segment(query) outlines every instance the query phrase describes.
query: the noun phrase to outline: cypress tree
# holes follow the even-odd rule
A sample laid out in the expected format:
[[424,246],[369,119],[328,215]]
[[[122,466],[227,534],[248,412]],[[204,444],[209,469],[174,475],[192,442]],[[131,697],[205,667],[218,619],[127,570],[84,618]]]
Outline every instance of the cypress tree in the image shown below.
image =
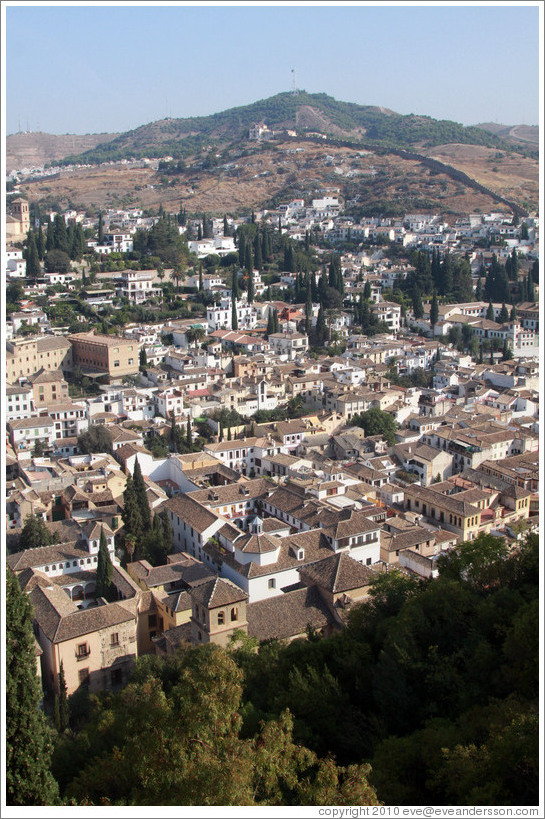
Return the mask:
[[527,298],[529,302],[535,302],[535,293],[534,282],[531,273],[528,273],[527,280]]
[[489,302],[486,315],[486,319],[492,321],[496,320],[495,319],[495,314],[493,304]]
[[219,421],[218,432],[218,441],[221,442],[223,441],[223,426],[221,420]]
[[23,806],[42,806],[57,804],[58,786],[50,771],[52,749],[52,733],[39,706],[42,694],[36,663],[35,640],[32,625],[32,607],[26,594],[22,591],[14,574],[8,568],[6,580],[6,655],[5,659],[6,679],[6,710],[4,715],[6,731],[6,801],[8,805]]
[[136,456],[133,474],[133,485],[142,520],[142,529],[144,533],[150,530],[151,524],[151,514],[147,494],[145,481],[144,481],[138,459]]
[[515,305],[513,305],[511,311],[510,310],[509,320],[512,321],[516,321],[517,317],[517,313]]
[[234,267],[232,275],[232,299],[237,300],[240,295],[240,290],[238,278],[238,272]]
[[139,539],[143,531],[142,518],[138,501],[134,487],[133,479],[129,472],[127,477],[126,486],[123,495],[123,506],[122,517],[124,524],[126,533],[134,536]]
[[501,325],[509,320],[509,313],[506,306],[505,301],[502,305],[501,310],[499,314],[498,321]]
[[172,550],[173,544],[173,534],[170,520],[168,511],[166,507],[161,511],[161,518],[163,533],[163,541],[167,550],[167,555]]
[[69,726],[69,707],[67,695],[67,689],[65,679],[63,662],[61,660],[58,681],[59,690],[57,699],[59,715],[59,731],[64,732]]
[[56,214],[53,227],[54,244],[54,248],[62,251],[68,253],[70,249],[69,247],[67,227],[64,217],[60,214]]
[[198,224],[197,233],[197,240],[200,241],[203,237],[202,232],[202,228],[200,223]]
[[37,232],[36,243],[38,254],[39,260],[43,261],[46,251],[46,245],[45,236],[43,231],[40,226]]
[[113,568],[103,528],[101,527],[96,575],[96,595],[104,597],[108,600],[111,595],[111,581],[113,572]]
[[102,245],[104,241],[103,217],[102,212],[102,211],[99,212],[98,227],[98,241],[99,245]]
[[54,249],[55,246],[54,241],[53,222],[52,224],[50,217],[47,224],[46,239],[46,251],[48,252]]
[[438,305],[437,298],[437,294],[434,289],[432,301],[430,308],[430,325],[432,330],[432,334],[434,334],[434,328],[437,323],[439,315]]
[[475,293],[475,298],[477,301],[481,301],[483,296],[482,289],[482,281],[480,277],[479,277],[477,281],[477,283]]
[[244,233],[239,234],[239,244],[238,249],[239,261],[239,265],[241,268],[244,267],[245,262],[246,246],[246,241]]
[[229,236],[229,228],[226,215],[224,215],[223,220],[223,234],[225,237]]
[[28,279],[35,280],[41,275],[41,269],[38,252],[35,239],[34,234],[29,232],[28,244],[25,252],[26,264],[26,276]]
[[199,281],[198,288],[199,292],[203,292],[203,274],[202,261],[199,266]]
[[227,440],[230,441],[232,440],[231,428],[232,427],[228,426],[227,435]]
[[312,324],[312,302],[310,298],[310,294],[309,292],[307,299],[305,307],[305,330],[307,337],[310,333]]
[[280,328],[279,327],[279,323],[278,312],[276,308],[275,308],[273,312],[273,331],[274,333],[278,333]]
[[191,451],[193,443],[192,434],[192,430],[190,416],[188,415],[186,430],[186,443],[187,446]]
[[327,329],[325,319],[325,314],[324,309],[322,304],[320,306],[317,318],[316,331],[316,338],[318,346],[322,346],[324,343],[327,336]]
[[248,272],[248,280],[247,299],[249,306],[253,302],[255,297],[255,293],[254,278],[253,269]]
[[252,250],[251,245],[247,242],[245,249],[245,253],[244,266],[247,273],[249,275],[253,272],[253,265]]
[[231,329],[235,331],[238,330],[237,304],[236,300],[234,297],[232,300],[232,306],[231,325]]
[[258,232],[255,237],[254,244],[254,264],[256,268],[260,271],[262,270],[263,266],[262,248],[261,237]]
[[267,326],[266,333],[267,337],[273,333],[274,333],[274,323],[273,310],[269,308],[268,313]]

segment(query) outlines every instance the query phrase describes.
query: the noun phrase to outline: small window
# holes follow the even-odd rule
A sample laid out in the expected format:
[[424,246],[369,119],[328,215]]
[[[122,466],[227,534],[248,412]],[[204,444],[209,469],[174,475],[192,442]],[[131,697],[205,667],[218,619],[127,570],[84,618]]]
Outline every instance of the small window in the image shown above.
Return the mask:
[[238,608],[235,607],[231,609],[231,621],[233,622],[238,620]]
[[269,589],[276,588],[276,579],[273,578],[268,580],[268,587]]
[[111,636],[111,646],[118,646],[119,644],[119,634],[117,633],[113,633],[109,636]]
[[76,653],[78,658],[79,657],[86,656],[90,653],[88,649],[87,643],[82,643],[84,644],[78,644]]
[[223,611],[220,612],[219,611],[217,617],[218,625],[223,625],[225,621],[225,616]]

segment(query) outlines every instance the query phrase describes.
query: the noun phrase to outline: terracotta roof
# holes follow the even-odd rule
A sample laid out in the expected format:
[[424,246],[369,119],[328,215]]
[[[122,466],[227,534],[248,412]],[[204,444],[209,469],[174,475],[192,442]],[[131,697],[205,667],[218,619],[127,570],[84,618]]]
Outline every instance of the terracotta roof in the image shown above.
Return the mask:
[[201,533],[209,527],[218,519],[217,515],[195,500],[187,494],[179,494],[165,502],[164,507],[171,511],[192,528]]
[[34,611],[35,618],[46,636],[52,643],[58,643],[128,621],[135,621],[135,615],[122,605],[118,603],[112,603],[87,609],[79,610],[62,589],[56,587],[44,589],[37,586],[30,594],[30,598]]
[[247,606],[248,634],[260,640],[273,639],[288,639],[305,633],[308,626],[318,629],[324,628],[335,622],[335,618],[324,601],[316,588],[312,587],[288,592],[268,599],[252,603]]
[[247,554],[262,554],[277,551],[280,547],[280,540],[274,536],[272,537],[266,534],[254,534],[252,535],[245,535],[236,539],[234,546],[240,551]]
[[347,553],[340,553],[301,568],[300,574],[305,583],[309,581],[324,588],[333,593],[345,592],[368,585],[377,577],[376,572],[368,568],[352,558]]
[[192,599],[201,605],[211,609],[219,606],[228,605],[247,599],[247,594],[234,584],[229,581],[217,578],[198,585],[192,592]]

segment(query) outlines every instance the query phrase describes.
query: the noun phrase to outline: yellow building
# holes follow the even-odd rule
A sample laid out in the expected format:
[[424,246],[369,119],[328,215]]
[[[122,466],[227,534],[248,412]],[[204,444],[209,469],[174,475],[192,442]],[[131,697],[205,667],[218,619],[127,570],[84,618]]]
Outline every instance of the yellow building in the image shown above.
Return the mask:
[[475,505],[462,498],[458,499],[456,494],[444,494],[433,489],[416,485],[404,487],[406,509],[421,515],[442,528],[455,533],[461,541],[472,540],[479,534],[481,523],[481,509]]
[[42,369],[48,372],[59,371],[72,371],[72,348],[70,343],[66,338],[55,336],[45,336],[35,337],[16,339],[6,341],[6,381],[11,384],[15,383],[20,377],[27,377],[35,374]]
[[81,368],[84,374],[92,376],[107,375],[110,379],[135,374],[139,371],[139,345],[135,340],[127,339],[121,337],[97,334],[96,332],[81,332],[66,337],[72,346],[73,365]]

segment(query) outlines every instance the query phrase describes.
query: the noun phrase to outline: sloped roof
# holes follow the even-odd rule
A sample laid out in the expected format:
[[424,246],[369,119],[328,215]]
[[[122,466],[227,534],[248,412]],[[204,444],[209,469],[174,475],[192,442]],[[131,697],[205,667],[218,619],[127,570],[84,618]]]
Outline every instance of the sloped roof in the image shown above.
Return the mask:
[[288,592],[268,599],[251,603],[247,607],[248,634],[260,640],[273,639],[288,639],[305,633],[308,626],[318,630],[336,622],[334,616],[315,587],[311,587]]
[[345,592],[368,585],[377,577],[375,572],[355,560],[345,553],[339,553],[302,568],[300,572],[302,578],[324,588],[333,593]]
[[197,603],[210,609],[220,606],[228,605],[247,599],[247,594],[238,587],[229,581],[217,578],[198,585],[192,592],[192,599]]

